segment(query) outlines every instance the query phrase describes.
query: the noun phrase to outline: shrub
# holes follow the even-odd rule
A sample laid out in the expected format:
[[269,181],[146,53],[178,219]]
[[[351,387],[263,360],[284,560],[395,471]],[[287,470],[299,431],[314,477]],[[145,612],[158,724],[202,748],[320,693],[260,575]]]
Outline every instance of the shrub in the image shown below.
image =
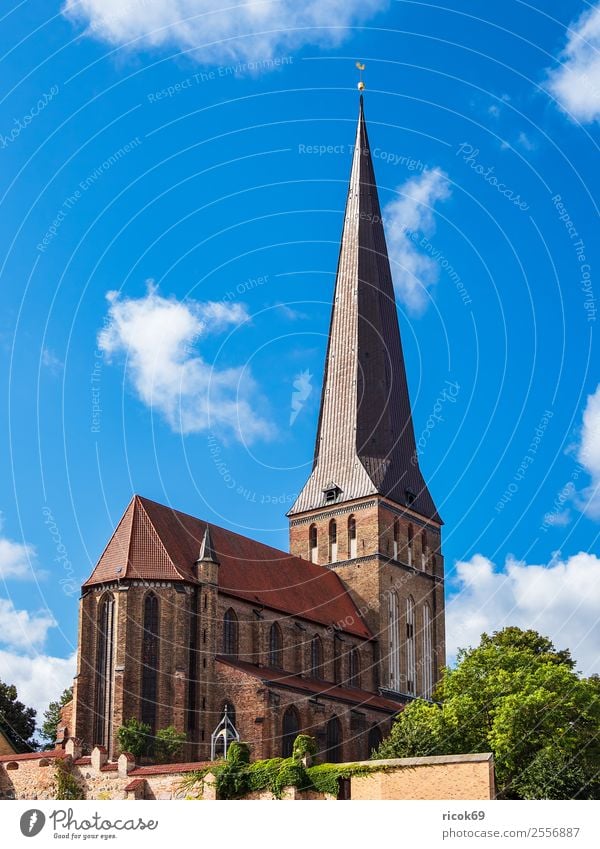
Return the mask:
[[313,757],[317,752],[317,744],[314,738],[308,735],[300,734],[296,738],[293,745],[293,759],[299,761],[308,756]]
[[151,728],[148,724],[140,722],[134,718],[130,718],[124,725],[119,728],[117,735],[120,748],[122,752],[129,752],[137,758],[149,755],[152,750],[152,737]]
[[83,791],[70,771],[68,762],[67,764],[63,758],[57,758],[55,766],[56,796],[56,800],[80,800],[84,799],[84,795]]
[[157,731],[154,742],[154,752],[155,758],[158,763],[166,763],[175,761],[182,755],[183,747],[186,741],[186,735],[182,732],[178,732],[173,725]]

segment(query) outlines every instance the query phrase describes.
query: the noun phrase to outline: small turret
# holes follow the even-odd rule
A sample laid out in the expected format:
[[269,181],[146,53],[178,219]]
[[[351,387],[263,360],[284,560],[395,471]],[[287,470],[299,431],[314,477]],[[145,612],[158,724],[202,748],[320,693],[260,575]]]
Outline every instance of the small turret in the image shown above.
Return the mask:
[[219,560],[213,544],[209,525],[207,524],[201,545],[199,556],[195,563],[197,576],[200,581],[211,584],[218,584],[218,574]]

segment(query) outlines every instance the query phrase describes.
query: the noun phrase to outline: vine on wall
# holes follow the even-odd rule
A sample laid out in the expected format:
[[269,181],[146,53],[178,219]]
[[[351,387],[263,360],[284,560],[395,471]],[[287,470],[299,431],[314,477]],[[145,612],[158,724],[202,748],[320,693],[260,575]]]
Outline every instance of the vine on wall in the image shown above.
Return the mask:
[[316,741],[307,735],[299,735],[294,744],[292,757],[261,760],[250,763],[250,753],[248,743],[232,743],[228,750],[226,761],[189,774],[180,786],[189,793],[195,785],[202,784],[207,773],[215,775],[217,799],[240,799],[253,792],[269,791],[279,800],[285,787],[294,787],[302,791],[313,791],[329,794],[337,797],[340,780],[381,770],[381,765],[347,764],[342,765],[327,763],[310,766],[306,765],[317,750]]

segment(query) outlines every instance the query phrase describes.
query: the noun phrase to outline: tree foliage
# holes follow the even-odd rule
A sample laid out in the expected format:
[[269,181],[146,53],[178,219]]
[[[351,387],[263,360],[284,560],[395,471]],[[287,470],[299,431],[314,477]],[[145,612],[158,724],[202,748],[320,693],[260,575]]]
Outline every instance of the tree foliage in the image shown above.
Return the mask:
[[173,725],[166,728],[157,730],[154,736],[150,725],[139,721],[134,718],[130,718],[118,729],[117,736],[121,752],[129,752],[137,758],[148,757],[159,763],[168,763],[181,756],[186,739],[185,733],[178,732]]
[[177,760],[182,754],[184,745],[186,741],[186,734],[182,732],[178,732],[175,727],[171,725],[166,728],[158,730],[154,741],[154,757],[158,763],[168,763]]
[[33,708],[27,707],[18,700],[18,694],[15,686],[6,684],[0,680],[0,729],[19,753],[29,751],[35,748],[35,743],[32,739],[36,725],[35,720],[36,712]]
[[55,743],[57,735],[57,727],[60,721],[60,717],[62,707],[72,700],[72,688],[66,688],[57,701],[52,701],[44,713],[44,721],[41,727],[40,732],[41,737],[51,743]]
[[417,700],[406,707],[395,722],[390,735],[381,745],[375,756],[380,758],[485,752],[493,752],[499,793],[505,798],[600,799],[600,683],[596,677],[585,679],[574,671],[575,664],[568,650],[557,651],[550,640],[533,631],[509,627],[491,635],[483,634],[478,648],[459,651],[457,667],[445,670],[434,695],[437,704]]
[[118,730],[117,735],[119,746],[121,751],[131,753],[134,757],[139,758],[149,755],[152,749],[153,740],[151,727],[147,724],[139,721],[132,717],[123,724]]

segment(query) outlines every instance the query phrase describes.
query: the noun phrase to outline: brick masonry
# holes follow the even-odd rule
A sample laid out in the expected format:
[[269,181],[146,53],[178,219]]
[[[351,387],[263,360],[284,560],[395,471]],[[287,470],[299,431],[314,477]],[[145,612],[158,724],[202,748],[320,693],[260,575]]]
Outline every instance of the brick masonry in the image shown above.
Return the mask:
[[[377,678],[380,686],[387,687],[390,679],[389,650],[391,643],[389,612],[389,597],[392,590],[397,595],[400,614],[400,633],[406,633],[406,601],[411,597],[415,604],[414,634],[417,678],[414,695],[424,695],[424,646],[423,609],[425,604],[429,605],[432,623],[432,676],[435,683],[445,663],[444,595],[444,569],[439,525],[378,496],[349,503],[341,503],[293,517],[290,523],[290,550],[299,557],[310,558],[310,529],[315,527],[317,536],[317,561],[335,570],[349,589],[356,606],[378,641],[378,663],[373,665],[373,687]],[[400,680],[402,692],[408,694],[406,645],[401,640],[400,655]],[[330,527],[332,521],[336,522],[337,556],[335,562],[331,562]],[[348,527],[351,519],[356,523],[356,557],[351,557]]]
[[[150,657],[143,613],[149,592],[157,597],[159,629],[154,729],[173,726],[187,735],[185,758],[205,761],[210,755],[210,738],[228,703],[241,737],[249,742],[255,759],[280,754],[284,746],[283,717],[293,704],[299,730],[314,735],[323,751],[327,725],[337,716],[342,728],[341,751],[345,759],[360,759],[369,756],[369,733],[389,730],[391,719],[412,697],[428,698],[445,662],[443,558],[441,551],[441,521],[418,466],[399,328],[363,108],[361,102],[335,293],[314,465],[309,479],[290,511],[290,552],[300,560],[214,527],[135,495],[84,590],[80,610],[79,651],[71,731],[89,752],[95,744],[104,743],[112,760],[119,756],[117,733],[123,722],[143,715],[144,658]],[[114,616],[110,655],[101,653],[100,615],[105,599],[111,599]],[[224,644],[224,617],[228,610],[238,619],[235,651]],[[323,661],[317,675],[311,668],[311,641],[321,640]],[[281,657],[270,655],[270,632],[276,622],[281,631]],[[101,658],[111,666],[104,691],[99,671]],[[275,585],[285,565],[285,586]],[[220,582],[219,568],[231,578]],[[351,541],[349,519],[357,530]]]
[[[40,800],[57,798],[55,771],[57,757],[63,760],[80,787],[84,798],[93,800],[180,799],[198,795],[206,800],[215,799],[214,777],[209,773],[201,784],[195,784],[191,791],[181,785],[190,772],[211,766],[205,763],[192,763],[147,767],[136,765],[131,756],[121,755],[117,762],[107,762],[106,753],[97,748],[90,757],[82,757],[76,741],[70,740],[65,750],[21,756],[0,756],[0,799]],[[351,779],[351,799],[410,799],[481,800],[494,798],[493,760],[491,754],[478,754],[392,760],[370,761],[369,766],[380,766],[381,770],[366,776],[356,776]],[[285,790],[284,799],[329,799],[333,797],[314,792],[302,793],[292,787]],[[251,793],[250,799],[269,800],[273,798],[269,792]]]

